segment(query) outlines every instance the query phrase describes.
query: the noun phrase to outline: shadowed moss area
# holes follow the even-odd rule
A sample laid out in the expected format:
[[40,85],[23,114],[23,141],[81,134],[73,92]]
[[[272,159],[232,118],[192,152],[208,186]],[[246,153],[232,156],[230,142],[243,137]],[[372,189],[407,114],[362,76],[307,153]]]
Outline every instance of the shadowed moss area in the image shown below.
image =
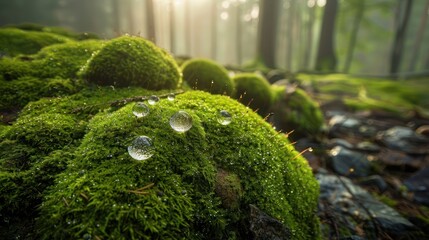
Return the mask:
[[324,119],[323,114],[317,102],[311,99],[309,95],[303,89],[296,89],[288,90],[287,87],[277,87],[276,91],[277,99],[272,108],[273,115],[272,120],[275,126],[279,128],[279,130],[286,132],[294,131],[292,135],[296,137],[309,136],[316,136],[321,133],[324,125]]
[[[42,238],[98,238],[132,239],[177,238],[197,239],[246,238],[250,236],[243,229],[246,220],[249,204],[253,204],[268,214],[280,220],[290,229],[294,239],[318,239],[319,225],[314,212],[317,203],[318,185],[305,159],[299,156],[287,139],[278,133],[258,115],[237,102],[226,97],[193,91],[177,95],[175,101],[169,101],[164,98],[156,105],[150,105],[150,114],[143,118],[137,118],[131,113],[135,102],[129,102],[123,107],[113,104],[118,99],[129,99],[133,96],[154,94],[141,89],[125,89],[117,90],[107,87],[88,89],[68,97],[42,100],[28,104],[16,124],[8,128],[1,144],[6,148],[17,142],[21,149],[5,151],[0,160],[2,170],[0,181],[6,184],[1,190],[1,196],[8,204],[1,207],[2,215],[9,218],[10,223],[20,223],[7,230],[10,237],[15,235],[9,231],[36,233]],[[142,135],[148,136],[153,140],[154,154],[150,159],[143,161],[132,160],[126,149],[136,137]],[[180,109],[192,115],[193,127],[187,133],[177,133],[169,126],[169,118]],[[226,110],[234,117],[230,125],[220,125],[216,118],[219,110]],[[41,186],[37,185],[36,189],[29,187],[39,179],[35,176],[47,177]],[[41,209],[26,217],[27,221],[19,221],[29,209]],[[23,171],[15,172],[22,164],[15,164],[18,158],[27,164]],[[54,139],[59,145],[49,144],[50,133]],[[41,176],[39,170],[43,166],[45,175]],[[219,189],[225,189],[229,194],[219,193]],[[38,219],[34,229],[27,226],[34,226],[34,218]],[[39,194],[26,198],[36,190]],[[37,135],[39,128],[45,129]],[[12,156],[14,152],[22,155]],[[55,184],[51,185],[55,177]]]
[[273,94],[269,82],[263,77],[257,74],[251,73],[242,73],[234,76],[233,80],[235,84],[236,91],[234,97],[238,100],[245,105],[247,105],[254,110],[258,110],[261,115],[267,114],[273,100]]
[[333,95],[337,97],[342,98],[347,105],[356,110],[369,109],[380,109],[399,114],[404,116],[404,112],[415,111],[429,117],[429,95],[426,93],[429,92],[429,82],[427,77],[423,78],[396,80],[357,77],[341,74],[314,75],[308,74],[298,74],[297,79],[306,82],[312,82],[320,92],[319,97],[323,100],[331,100]]
[[190,88],[209,92],[215,94],[223,94],[231,96],[234,91],[234,84],[228,75],[227,71],[224,67],[217,63],[211,60],[205,59],[192,59],[183,63],[182,68],[183,78],[186,82]]
[[73,40],[66,37],[52,33],[43,32],[25,31],[20,29],[8,28],[0,28],[0,54],[12,57],[21,54],[33,54],[38,52],[42,48],[49,45],[68,42]]
[[156,46],[151,42],[139,37],[127,36],[123,36],[109,41],[89,60],[87,65],[83,68],[81,73],[83,78],[89,82],[99,85],[121,87],[135,86],[142,87],[153,90],[168,89],[175,89],[179,87],[181,83],[180,71],[174,59],[164,50]]

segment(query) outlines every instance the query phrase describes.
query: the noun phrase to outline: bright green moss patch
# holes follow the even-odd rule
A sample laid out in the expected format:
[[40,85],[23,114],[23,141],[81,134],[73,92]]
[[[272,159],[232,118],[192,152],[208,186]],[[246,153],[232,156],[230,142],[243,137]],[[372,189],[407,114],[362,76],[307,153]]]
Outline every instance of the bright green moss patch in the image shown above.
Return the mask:
[[149,41],[139,37],[124,36],[111,40],[105,44],[101,50],[93,56],[82,71],[82,75],[88,82],[103,86],[109,86],[122,87],[135,86],[142,87],[153,90],[168,89],[175,89],[179,87],[181,83],[180,73],[177,65],[173,58],[166,52]]
[[389,111],[403,116],[405,111],[416,111],[424,113],[429,107],[429,96],[427,93],[429,90],[429,83],[427,78],[415,79],[392,80],[377,78],[362,78],[341,74],[314,75],[304,74],[300,74],[296,77],[302,81],[308,81],[313,82],[320,92],[321,96],[331,95],[342,98],[347,105],[357,110],[378,109]]
[[294,131],[293,136],[297,137],[306,136],[316,136],[321,133],[324,125],[324,117],[318,103],[311,99],[309,95],[303,89],[293,89],[289,93],[287,89],[283,89],[283,91],[279,93],[279,98],[273,105],[272,112],[273,110],[273,120],[275,125],[279,127],[282,131],[287,132]]
[[8,81],[0,80],[0,92],[2,93],[0,96],[0,111],[18,110],[25,106],[28,102],[37,100],[43,97],[53,97],[67,95],[77,92],[79,88],[76,83],[70,80],[63,79],[57,78],[45,79],[41,79],[33,77],[23,77],[16,80]]
[[27,31],[11,28],[0,28],[0,54],[13,57],[19,54],[33,54],[38,52],[42,48],[46,46],[59,43],[63,43],[71,41],[69,38],[55,34],[42,32]]
[[247,105],[253,109],[258,111],[261,115],[266,114],[271,105],[273,98],[273,94],[270,85],[266,79],[261,76],[257,74],[251,73],[242,73],[232,77],[236,87],[235,98],[245,105]]
[[[67,169],[56,177],[55,185],[45,192],[35,230],[41,238],[98,238],[133,239],[175,238],[198,239],[235,237],[248,238],[244,230],[249,204],[253,204],[268,214],[282,221],[291,231],[295,239],[318,239],[318,222],[314,213],[317,204],[318,186],[306,161],[298,155],[285,137],[279,134],[267,123],[251,110],[226,97],[210,95],[202,92],[188,92],[177,96],[173,102],[163,99],[157,104],[150,107],[150,115],[137,119],[132,113],[133,102],[116,109],[103,105],[106,110],[91,118],[85,134],[76,150],[68,149],[66,158],[63,151],[48,155],[50,163],[67,161]],[[155,154],[147,160],[138,161],[131,158],[126,149],[135,137],[145,135],[153,139]],[[66,102],[57,101],[39,101],[38,105],[30,104],[23,114],[22,124],[37,118],[38,107],[61,112],[67,111]],[[193,118],[193,127],[187,133],[177,133],[169,126],[169,118],[179,110],[186,110]],[[227,126],[218,123],[216,117],[219,110],[226,110],[233,115],[233,121]],[[77,102],[93,102],[90,92],[82,92],[67,99]],[[35,146],[41,147],[39,137],[34,136],[23,140],[26,144],[35,141]],[[68,122],[63,118],[60,129],[68,128],[76,120]],[[75,136],[66,135],[66,140],[58,140],[62,146]],[[100,97],[114,92],[100,89]],[[25,136],[28,130],[22,130],[17,136]],[[59,131],[54,128],[47,127],[47,132]]]
[[213,61],[206,59],[191,59],[182,64],[182,68],[183,78],[191,89],[196,89],[208,92],[215,94],[223,94],[231,96],[234,90],[234,84],[228,75],[227,71],[224,67]]

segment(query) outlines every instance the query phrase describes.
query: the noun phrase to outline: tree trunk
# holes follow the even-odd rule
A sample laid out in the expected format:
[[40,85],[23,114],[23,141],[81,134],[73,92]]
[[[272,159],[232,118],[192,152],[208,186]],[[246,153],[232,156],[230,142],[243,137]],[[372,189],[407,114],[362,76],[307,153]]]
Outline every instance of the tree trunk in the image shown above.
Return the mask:
[[121,23],[120,18],[121,20],[120,11],[120,0],[112,0],[112,6],[113,24],[113,31],[117,36],[121,35]]
[[411,56],[410,65],[409,63],[408,71],[411,72],[415,70],[416,65],[419,55],[421,44],[426,28],[427,19],[429,12],[429,0],[427,0],[424,8],[422,14],[418,32],[415,41],[413,48],[413,52]]
[[[406,31],[409,18],[412,5],[412,0],[402,0],[398,6],[398,10],[396,15],[396,19],[398,19],[398,23],[396,29],[395,37],[393,46],[392,51],[390,69],[390,73],[394,75],[399,72],[402,58],[404,45],[406,36]],[[405,8],[401,5],[405,3]]]
[[279,0],[260,1],[260,16],[257,51],[259,57],[261,62],[267,67],[272,68],[276,68],[275,59],[276,45],[277,29],[279,12],[281,5],[281,1]]
[[212,1],[212,11],[211,16],[212,20],[211,25],[212,23],[211,30],[211,55],[212,59],[216,60],[217,58],[217,22],[218,18],[217,9],[217,1]]
[[287,29],[288,33],[286,47],[287,45],[287,55],[286,53],[287,60],[286,62],[287,70],[292,70],[293,62],[293,40],[296,36],[294,34],[295,14],[295,2],[291,0],[290,4],[287,19]]
[[361,21],[363,18],[365,7],[365,0],[361,0],[358,4],[359,4],[354,20],[353,25],[350,36],[345,63],[345,65],[343,71],[344,73],[348,73],[350,70],[350,68],[353,58],[355,47],[358,34]]
[[[126,5],[128,21],[128,32],[132,35],[136,34],[135,30],[134,13],[134,0],[128,0],[127,2],[126,0]],[[95,0],[90,0],[93,1]]]
[[313,43],[313,29],[315,18],[315,6],[314,6],[309,9],[309,19],[307,33],[307,45],[305,50],[304,61],[304,68],[309,69],[310,69],[311,65],[311,59],[310,61]]
[[322,23],[321,31],[315,68],[319,71],[335,71],[336,67],[337,61],[334,49],[334,38],[336,17],[338,6],[338,0],[327,0],[325,7],[323,16]]
[[148,39],[154,43],[156,43],[155,21],[154,14],[154,7],[153,0],[146,0],[146,4],[145,8],[146,12],[146,23],[147,39]]
[[237,7],[236,15],[237,13],[236,20],[236,25],[237,29],[236,34],[236,47],[237,61],[238,65],[241,65],[242,63],[242,17],[242,13],[241,9],[242,5],[241,4],[237,4],[236,9]]
[[185,43],[187,55],[190,56],[192,55],[191,48],[191,37],[192,39],[191,32],[191,25],[190,8],[191,8],[189,0],[186,0],[184,4],[185,4]]
[[170,51],[171,53],[175,53],[176,51],[175,46],[176,42],[175,25],[175,5],[173,0],[170,0],[169,5],[169,14],[170,40]]

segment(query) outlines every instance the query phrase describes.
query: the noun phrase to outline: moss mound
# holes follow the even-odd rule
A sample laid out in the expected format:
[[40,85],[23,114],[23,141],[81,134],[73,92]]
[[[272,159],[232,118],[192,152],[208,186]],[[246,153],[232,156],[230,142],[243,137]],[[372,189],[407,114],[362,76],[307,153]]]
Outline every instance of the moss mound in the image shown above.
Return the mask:
[[40,50],[37,54],[31,55],[26,55],[11,59],[7,58],[0,60],[0,72],[5,80],[13,80],[23,76],[34,76],[42,78],[50,78],[54,77],[69,78],[76,78],[79,70],[84,66],[95,51],[99,50],[102,46],[103,41],[93,40],[85,40],[87,41],[74,42],[70,42],[48,46]]
[[268,112],[272,102],[273,96],[272,90],[270,85],[266,79],[261,76],[257,74],[251,73],[242,73],[237,75],[233,77],[235,84],[236,89],[235,98],[245,105],[247,105],[254,110],[258,110],[261,115],[265,115]]
[[191,88],[200,90],[208,92],[215,94],[223,94],[231,96],[234,90],[234,85],[228,74],[227,70],[224,67],[213,61],[205,59],[193,59],[187,61],[183,63],[182,68],[183,78]]
[[0,28],[0,51],[1,55],[11,56],[11,57],[15,56],[19,54],[33,54],[38,52],[42,48],[46,46],[59,43],[63,43],[71,41],[69,38],[55,34],[51,33],[30,31],[26,31],[18,29],[10,28]]
[[168,89],[176,89],[181,83],[180,73],[177,65],[173,58],[166,52],[159,48],[149,41],[139,37],[123,36],[107,42],[99,52],[93,56],[85,67],[82,72],[82,76],[89,82],[104,86],[115,86],[119,87],[138,86],[153,90]]
[[316,136],[322,132],[324,124],[324,120],[322,112],[317,102],[311,99],[309,95],[302,89],[297,89],[289,90],[282,87],[278,100],[274,103],[272,108],[273,116],[272,121],[277,128],[286,132],[294,131],[292,137],[312,136]]

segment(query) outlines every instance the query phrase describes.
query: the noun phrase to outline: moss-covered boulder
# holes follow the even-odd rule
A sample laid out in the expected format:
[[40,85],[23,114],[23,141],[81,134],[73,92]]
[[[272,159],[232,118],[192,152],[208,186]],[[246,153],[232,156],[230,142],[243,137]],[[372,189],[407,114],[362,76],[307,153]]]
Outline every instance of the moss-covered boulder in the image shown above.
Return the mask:
[[12,57],[21,54],[33,54],[38,52],[42,48],[53,44],[62,43],[68,42],[73,40],[66,37],[52,33],[29,31],[25,31],[20,29],[10,28],[0,28],[0,55],[4,55]]
[[77,92],[79,88],[77,84],[70,80],[66,79],[56,78],[43,79],[27,76],[29,77],[22,77],[13,81],[0,80],[0,92],[2,93],[0,96],[0,111],[18,111],[25,106],[28,102],[37,100],[43,97],[55,97],[67,95]]
[[33,55],[22,55],[13,59],[5,58],[0,60],[0,73],[3,77],[4,80],[13,80],[23,76],[33,76],[41,78],[51,78],[55,77],[68,78],[76,78],[78,72],[87,62],[91,57],[93,53],[99,50],[102,46],[104,42],[97,40],[85,40],[87,41],[74,42],[70,42],[48,46],[42,49],[37,53]]
[[231,96],[234,91],[234,85],[228,74],[227,70],[219,64],[213,61],[206,59],[192,59],[183,63],[182,68],[183,78],[186,82],[192,89],[196,89],[208,92],[215,94],[222,94]]
[[181,83],[180,71],[174,59],[164,50],[156,46],[151,42],[139,37],[127,36],[124,36],[111,40],[105,44],[101,50],[96,53],[82,70],[82,75],[88,82],[104,86],[114,86],[119,87],[138,86],[153,90],[168,89],[175,89],[179,87]]
[[271,105],[273,99],[273,95],[270,84],[266,79],[259,75],[254,73],[242,73],[234,76],[233,78],[235,85],[236,90],[235,94],[235,98],[245,105],[247,105],[254,110],[258,110],[261,115],[267,114]]
[[305,136],[319,137],[317,136],[322,133],[324,125],[324,117],[318,103],[313,100],[304,90],[294,87],[278,87],[276,100],[272,108],[273,115],[272,118],[273,124],[280,130],[287,132],[294,131],[291,137],[295,139]]

